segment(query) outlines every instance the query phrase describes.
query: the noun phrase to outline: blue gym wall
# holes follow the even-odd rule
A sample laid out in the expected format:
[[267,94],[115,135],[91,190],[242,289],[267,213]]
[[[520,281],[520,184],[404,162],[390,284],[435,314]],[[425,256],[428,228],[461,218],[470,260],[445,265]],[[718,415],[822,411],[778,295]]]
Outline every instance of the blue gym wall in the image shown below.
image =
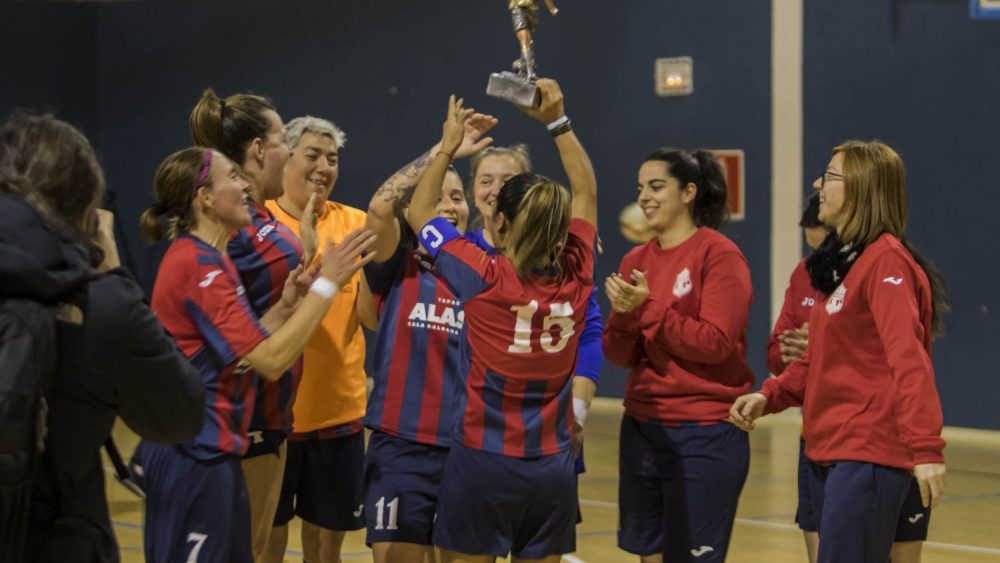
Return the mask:
[[99,71],[97,53],[97,28],[98,6],[90,4],[20,4],[3,2],[0,6],[0,114],[5,115],[18,108],[40,111],[55,111],[62,118],[74,123],[93,139],[98,132],[97,105],[97,76]]
[[[210,85],[223,94],[249,89],[273,96],[286,119],[308,112],[334,119],[349,135],[335,198],[361,207],[381,180],[437,139],[447,94],[457,91],[476,107],[502,118],[495,135],[499,143],[526,141],[533,146],[538,170],[553,173],[560,167],[545,131],[511,107],[483,95],[487,73],[505,68],[517,52],[502,2],[270,0],[198,2],[191,1],[2,6],[3,49],[5,76],[0,92],[0,110],[43,101],[92,133],[107,169],[143,282],[151,282],[157,256],[139,244],[135,217],[150,200],[151,173],[164,154],[187,144],[187,114],[203,88]],[[804,191],[824,165],[834,144],[848,137],[882,138],[902,153],[909,171],[911,238],[945,271],[955,311],[947,318],[949,334],[935,345],[935,361],[947,424],[1000,429],[995,407],[1000,398],[994,379],[1000,360],[992,259],[1000,254],[992,226],[1000,118],[1000,21],[970,21],[967,0],[806,0],[804,30]],[[595,162],[601,186],[601,229],[606,251],[599,264],[599,280],[611,270],[629,246],[617,233],[617,213],[633,196],[635,173],[640,157],[659,144],[745,149],[747,154],[747,220],[727,228],[751,261],[757,298],[751,317],[751,365],[764,375],[763,346],[768,331],[770,195],[770,3],[739,0],[633,0],[613,4],[591,0],[565,0],[559,18],[543,16],[537,44],[541,71],[563,82],[570,116]],[[695,58],[695,95],[663,100],[652,95],[653,58],[688,54]],[[620,396],[623,382],[621,371],[608,367],[601,393]]]
[[[285,120],[308,112],[332,119],[348,133],[334,198],[363,208],[380,181],[437,141],[449,93],[464,95],[470,105],[501,118],[494,135],[499,143],[529,142],[539,171],[559,175],[558,155],[544,129],[512,107],[483,94],[488,73],[507,68],[518,51],[504,2],[414,2],[410,1],[344,2],[300,0],[294,1],[127,3],[102,5],[100,12],[100,131],[97,140],[129,234],[136,233],[138,211],[151,202],[151,178],[156,165],[168,152],[188,145],[187,116],[203,88],[210,85],[220,94],[251,90],[272,96]],[[753,267],[756,297],[751,324],[751,362],[758,374],[764,374],[764,349],[769,323],[770,3],[742,1],[696,2],[629,1],[608,12],[608,2],[576,0],[564,3],[558,19],[543,15],[536,43],[541,73],[561,80],[575,128],[595,162],[601,189],[601,228],[606,254],[599,262],[599,280],[609,273],[630,246],[617,233],[617,213],[632,198],[640,159],[657,146],[744,148],[747,156],[747,220],[726,230],[742,247]],[[691,55],[695,61],[695,96],[662,100],[653,96],[653,60],[658,56]],[[151,283],[158,254],[147,252],[134,235],[128,240],[144,283]],[[621,396],[624,373],[608,366],[600,393]]]
[[825,167],[832,147],[846,138],[880,138],[900,152],[906,164],[910,213],[909,238],[941,268],[947,280],[954,310],[946,319],[947,336],[933,346],[937,380],[948,425],[1000,429],[998,371],[1000,364],[1000,309],[996,289],[1000,243],[995,233],[1000,147],[1000,21],[970,20],[967,0],[806,0],[804,30],[804,185],[809,185]]

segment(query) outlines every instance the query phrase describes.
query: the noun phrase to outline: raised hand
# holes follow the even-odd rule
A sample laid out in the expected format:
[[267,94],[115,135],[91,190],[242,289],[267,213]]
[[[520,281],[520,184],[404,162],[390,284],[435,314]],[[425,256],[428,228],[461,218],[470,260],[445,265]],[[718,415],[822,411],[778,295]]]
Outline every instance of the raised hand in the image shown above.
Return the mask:
[[439,149],[454,158],[465,137],[466,124],[470,119],[475,110],[463,107],[464,99],[457,99],[453,94],[449,99],[449,105],[448,114],[442,128],[442,136]]
[[359,229],[352,232],[338,245],[328,242],[321,258],[321,275],[341,287],[345,285],[358,270],[375,258],[376,253],[372,252],[362,255],[376,240],[376,236],[374,232],[368,229]]
[[455,153],[455,158],[463,158],[476,153],[493,143],[493,137],[483,137],[484,134],[495,126],[499,122],[494,116],[477,113],[473,113],[465,123],[464,128],[464,136],[461,144]]
[[319,194],[314,192],[310,196],[304,209],[300,222],[300,236],[303,247],[303,263],[309,265],[316,254],[318,249],[318,236],[316,230],[319,209],[321,205]]
[[565,115],[563,94],[559,85],[555,80],[541,78],[536,83],[541,93],[541,100],[539,108],[519,107],[522,111],[531,117],[545,125],[552,123]]

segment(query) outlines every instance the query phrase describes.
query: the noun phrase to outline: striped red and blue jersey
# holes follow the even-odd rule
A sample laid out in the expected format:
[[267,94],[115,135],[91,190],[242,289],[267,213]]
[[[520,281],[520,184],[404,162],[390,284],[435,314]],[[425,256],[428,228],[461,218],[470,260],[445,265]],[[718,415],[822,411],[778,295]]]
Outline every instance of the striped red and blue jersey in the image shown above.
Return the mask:
[[417,443],[448,447],[456,421],[458,403],[463,391],[463,377],[469,370],[468,350],[465,340],[465,314],[459,301],[445,283],[434,275],[434,259],[401,246],[388,261],[380,264],[370,263],[365,268],[365,275],[375,300],[379,318],[376,335],[373,383],[365,419],[365,426]]
[[173,242],[161,262],[153,290],[152,307],[166,330],[173,336],[179,348],[199,371],[206,388],[203,426],[198,435],[181,446],[197,459],[209,460],[225,454],[244,454],[248,445],[248,432],[255,394],[253,371],[237,368],[239,361],[269,336],[252,311],[234,264],[212,246],[192,236],[183,235]]
[[[237,269],[241,280],[247,291],[247,299],[258,318],[263,317],[272,306],[279,301],[288,275],[301,263],[303,250],[300,240],[290,229],[278,221],[267,208],[256,202],[250,202],[252,224],[234,234],[227,246],[227,252]],[[293,424],[292,407],[302,372],[301,358],[279,379],[273,382],[257,376],[257,394],[250,429],[254,431],[263,430],[277,430],[291,433]]]
[[445,280],[465,310],[471,357],[454,437],[468,447],[519,458],[531,458],[568,451],[573,420],[571,390],[579,336],[584,324],[586,310],[593,288],[595,227],[586,221],[573,218],[562,257],[561,275],[519,278],[511,261],[503,256],[492,256],[462,236],[448,221],[437,217],[419,231],[421,242],[434,257],[437,275]]
[[[595,285],[588,302],[585,325],[578,342],[578,355],[574,375],[586,377],[596,384],[600,383],[600,374],[604,361],[602,338],[604,330],[604,322],[597,297],[598,289]],[[465,234],[465,238],[472,241],[491,256],[497,254],[496,250],[486,239],[484,235],[484,228],[475,230]]]

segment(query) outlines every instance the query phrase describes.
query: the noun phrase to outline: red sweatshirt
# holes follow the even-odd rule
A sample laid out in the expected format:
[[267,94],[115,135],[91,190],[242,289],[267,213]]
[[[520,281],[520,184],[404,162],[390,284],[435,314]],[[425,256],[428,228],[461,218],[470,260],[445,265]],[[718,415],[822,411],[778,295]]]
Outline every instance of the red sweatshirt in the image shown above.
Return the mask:
[[668,424],[689,422],[715,423],[726,419],[732,402],[751,388],[755,377],[745,362],[748,313],[753,298],[750,274],[746,260],[734,243],[716,231],[702,227],[688,240],[671,249],[663,249],[655,239],[630,251],[621,262],[620,273],[629,281],[633,268],[644,272],[650,288],[648,300],[628,314],[611,313],[603,338],[603,345],[607,359],[619,366],[631,368],[625,395],[626,414],[642,420],[653,420]]
[[798,329],[809,320],[814,303],[821,301],[821,293],[812,287],[810,279],[805,267],[806,259],[802,259],[791,275],[789,285],[786,290],[783,304],[769,341],[767,359],[769,372],[777,375],[783,372],[786,366],[781,357],[780,344],[777,337],[786,330]]
[[893,236],[885,234],[865,249],[838,289],[823,302],[817,304],[810,318],[810,345],[805,357],[787,367],[782,375],[765,382],[761,391],[768,397],[767,412],[777,412],[804,402],[803,419],[807,457],[815,462],[859,461],[912,470],[914,464],[943,462],[942,413],[930,356],[932,307],[929,280],[902,244]]

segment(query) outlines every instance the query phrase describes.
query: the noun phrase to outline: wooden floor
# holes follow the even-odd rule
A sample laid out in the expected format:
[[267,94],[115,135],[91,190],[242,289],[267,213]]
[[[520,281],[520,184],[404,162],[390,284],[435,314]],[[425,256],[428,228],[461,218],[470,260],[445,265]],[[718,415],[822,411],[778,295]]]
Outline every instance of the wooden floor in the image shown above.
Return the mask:
[[[932,516],[929,539],[924,550],[924,563],[957,563],[1000,562],[1000,432],[954,429],[946,429],[948,473],[948,488],[945,499]],[[750,473],[742,495],[728,561],[738,563],[799,563],[806,560],[801,534],[792,522],[796,501],[796,471],[799,423],[797,412],[764,418],[751,437],[752,452]],[[578,551],[563,560],[570,563],[634,561],[638,560],[616,548],[618,431],[621,413],[620,400],[598,399],[587,423],[587,473],[580,478],[580,494],[585,520],[578,528],[577,543]],[[109,472],[108,496],[124,562],[142,562],[142,503],[113,480]],[[362,530],[348,535],[343,554],[344,562],[370,560]],[[297,519],[294,520],[286,562],[302,562]],[[124,455],[129,457],[138,439],[121,425],[116,431],[116,437]]]

